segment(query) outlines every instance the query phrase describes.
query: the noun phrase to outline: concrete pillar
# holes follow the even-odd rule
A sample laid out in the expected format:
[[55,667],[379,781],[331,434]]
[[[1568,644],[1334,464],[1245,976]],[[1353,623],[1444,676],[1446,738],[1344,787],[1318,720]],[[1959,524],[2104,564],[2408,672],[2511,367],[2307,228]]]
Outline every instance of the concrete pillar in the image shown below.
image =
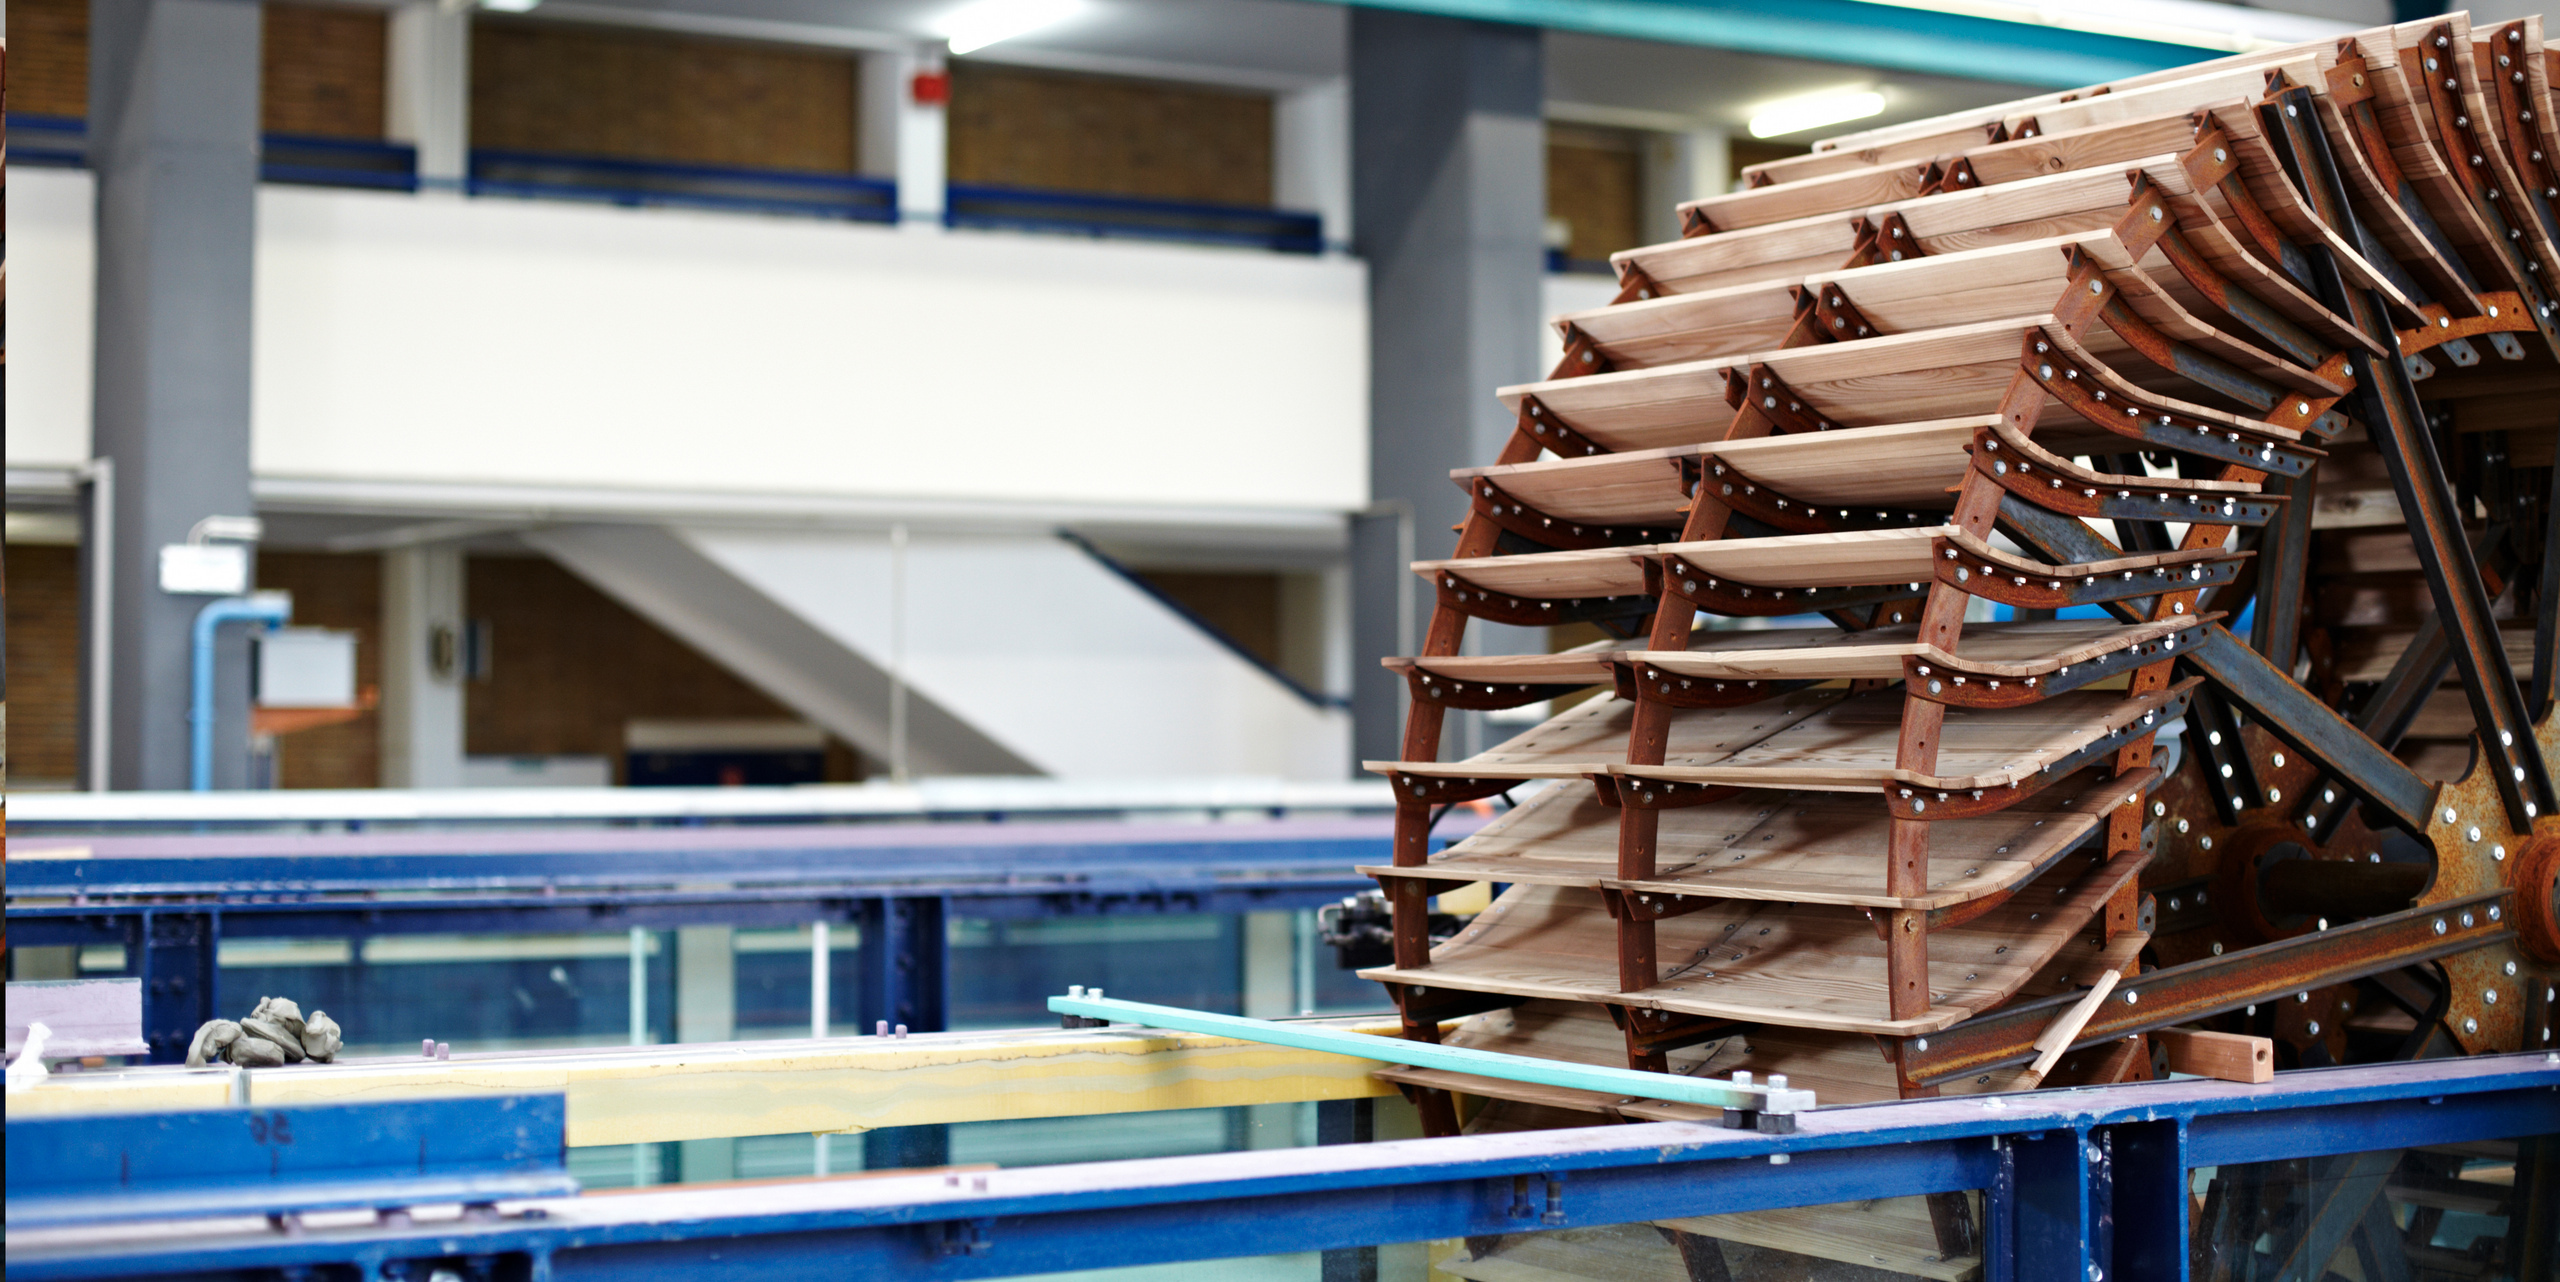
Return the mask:
[[918,74],[942,74],[947,66],[938,47],[912,52],[877,52],[864,55],[861,71],[861,167],[864,173],[896,179],[901,225],[915,230],[940,231],[946,202],[947,168],[946,109],[941,102],[918,102],[914,90]]
[[381,786],[404,788],[450,788],[462,786],[464,747],[464,555],[460,544],[432,544],[393,549],[383,554],[382,681],[380,727]]
[[1329,250],[1348,247],[1353,239],[1350,140],[1350,87],[1347,79],[1338,78],[1278,96],[1274,116],[1274,199],[1281,208],[1320,214],[1323,220],[1322,240]]
[[[159,548],[182,542],[205,516],[250,516],[251,312],[258,147],[261,8],[243,0],[91,0],[87,159],[96,181],[94,453],[115,463],[109,777],[116,788],[180,789],[187,786],[191,624],[207,597],[167,594],[158,587]],[[215,785],[241,787],[247,772],[247,641],[237,627],[227,629],[216,674],[226,700],[215,748]]]
[[[735,1040],[735,972],[734,929],[728,926],[681,927],[677,934],[675,1040],[679,1043],[721,1042]],[[680,1141],[681,1177],[686,1182],[731,1179],[735,1174],[735,1140],[730,1137]]]
[[1686,132],[1648,134],[1643,152],[1642,189],[1642,233],[1646,244],[1663,243],[1680,238],[1678,204],[1724,193],[1730,184],[1730,154],[1728,133],[1719,127],[1702,126]]
[[[1498,385],[1533,380],[1543,265],[1544,184],[1542,34],[1536,30],[1358,7],[1350,13],[1352,158],[1357,250],[1368,262],[1371,378],[1371,486],[1381,511],[1409,510],[1415,553],[1445,557],[1467,501],[1446,475],[1451,468],[1490,462],[1511,430],[1511,418],[1492,394]],[[1397,561],[1397,518],[1391,515],[1355,523],[1353,555],[1355,759],[1397,756],[1404,686],[1375,661],[1399,650],[1399,598],[1408,591],[1416,641],[1428,619],[1432,596]],[[1486,651],[1544,649],[1538,637],[1472,623],[1469,636]],[[1481,738],[1480,717],[1453,717],[1442,755],[1457,756]]]
[[471,6],[454,7],[435,0],[410,0],[393,10],[388,26],[386,73],[386,137],[418,148],[418,174],[422,190],[461,193],[468,171]]

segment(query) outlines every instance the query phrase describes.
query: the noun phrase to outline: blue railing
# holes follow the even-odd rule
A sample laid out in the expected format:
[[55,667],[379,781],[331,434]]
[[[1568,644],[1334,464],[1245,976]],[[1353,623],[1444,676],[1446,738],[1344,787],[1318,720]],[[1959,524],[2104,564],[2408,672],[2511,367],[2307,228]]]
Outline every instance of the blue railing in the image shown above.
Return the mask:
[[[465,189],[473,195],[582,200],[632,207],[671,206],[894,223],[900,218],[896,182],[873,177],[493,149],[473,149]],[[1320,215],[1295,211],[969,184],[950,184],[943,219],[948,226],[1234,246],[1313,256],[1326,249]],[[261,178],[268,182],[409,191],[420,188],[415,147],[400,143],[267,133],[263,136]],[[12,163],[79,168],[87,163],[84,119],[12,112],[7,118]]]
[[1555,274],[1603,275],[1614,276],[1616,272],[1614,265],[1607,259],[1580,259],[1569,257],[1566,250],[1551,248],[1546,251],[1546,271]]
[[[261,135],[261,180],[276,183],[414,191],[417,187],[416,148],[405,144],[371,140],[274,133]],[[10,163],[75,168],[86,165],[86,131],[84,118],[10,112],[7,117]]]
[[1054,232],[1095,237],[1146,239],[1244,246],[1289,253],[1316,254],[1323,251],[1322,219],[1316,214],[1261,208],[1144,199],[969,184],[948,186],[945,220],[949,226]]
[[398,143],[268,133],[261,138],[261,179],[274,183],[368,188],[414,192],[418,187],[416,147]]
[[85,162],[85,122],[83,118],[11,112],[6,115],[9,163],[53,167],[81,167]]
[[471,194],[580,199],[630,206],[684,206],[738,211],[808,215],[874,222],[894,222],[897,218],[896,184],[888,180],[850,175],[803,173],[773,169],[664,163],[545,153],[473,149],[468,187]]

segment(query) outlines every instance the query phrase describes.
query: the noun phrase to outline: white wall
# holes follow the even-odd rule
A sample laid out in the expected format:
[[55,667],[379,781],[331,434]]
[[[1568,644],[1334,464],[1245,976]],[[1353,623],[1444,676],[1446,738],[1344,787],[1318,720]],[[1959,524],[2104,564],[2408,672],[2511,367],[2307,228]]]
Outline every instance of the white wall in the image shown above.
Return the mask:
[[94,183],[88,171],[13,165],[8,167],[9,376],[6,380],[6,460],[10,466],[69,466],[90,458],[94,280],[93,233]]
[[[600,488],[639,491],[1344,511],[1367,503],[1364,268],[1349,260],[995,233],[922,237],[835,222],[491,199],[424,200],[404,195],[266,186],[259,198],[254,466],[258,479]],[[86,456],[89,356],[88,175],[20,168],[12,172],[14,346],[7,453],[10,463],[70,463]]]
[[[1315,708],[1087,555],[1056,538],[918,536],[906,551],[903,668],[909,686],[1048,775],[1089,779],[1211,775],[1340,779],[1349,763],[1349,721],[1342,711]],[[677,533],[703,555],[885,671],[891,664],[893,597],[888,540],[880,535],[684,530]]]

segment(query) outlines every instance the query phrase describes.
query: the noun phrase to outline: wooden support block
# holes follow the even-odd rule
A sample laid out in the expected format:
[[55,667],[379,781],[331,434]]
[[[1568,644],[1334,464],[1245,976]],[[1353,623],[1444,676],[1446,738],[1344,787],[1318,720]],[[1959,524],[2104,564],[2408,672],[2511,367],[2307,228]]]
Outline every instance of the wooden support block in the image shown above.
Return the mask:
[[2166,1051],[2169,1071],[2233,1082],[2261,1084],[2272,1081],[2272,1038],[2185,1029],[2162,1029],[2148,1034]]

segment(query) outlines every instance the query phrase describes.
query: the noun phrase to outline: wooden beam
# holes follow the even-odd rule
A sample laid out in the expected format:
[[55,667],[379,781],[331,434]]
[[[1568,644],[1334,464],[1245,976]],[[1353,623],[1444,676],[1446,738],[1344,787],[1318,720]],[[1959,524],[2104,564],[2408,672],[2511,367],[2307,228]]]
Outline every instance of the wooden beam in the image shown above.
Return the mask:
[[2185,1029],[2161,1029],[2148,1034],[2167,1052],[2168,1066],[2172,1072],[2242,1083],[2266,1083],[2272,1080],[2272,1038]]
[[[151,1068],[59,1076],[6,1100],[7,1117],[222,1107],[237,1100],[273,1105],[557,1091],[567,1094],[567,1142],[571,1147],[792,1133],[848,1133],[883,1127],[1380,1097],[1396,1090],[1371,1076],[1381,1062],[1222,1037],[1133,1028],[999,1031],[458,1056],[446,1061],[387,1059],[260,1070]],[[1392,1037],[1399,1024],[1374,1018],[1303,1021],[1337,1033]],[[235,1074],[244,1081],[238,1098],[230,1086]]]

